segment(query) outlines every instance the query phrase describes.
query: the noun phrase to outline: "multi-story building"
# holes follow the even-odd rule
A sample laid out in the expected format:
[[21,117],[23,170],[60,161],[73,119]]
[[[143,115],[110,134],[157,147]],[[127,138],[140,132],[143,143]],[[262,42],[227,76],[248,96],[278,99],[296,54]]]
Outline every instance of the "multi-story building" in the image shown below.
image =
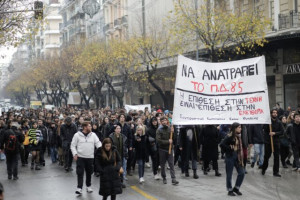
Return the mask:
[[[300,4],[300,0],[231,0],[226,2],[226,7],[231,10],[240,10],[243,12],[255,12],[258,10],[262,11],[265,16],[268,17],[272,24],[270,29],[267,31],[266,38],[269,42],[263,47],[262,51],[266,58],[266,63],[267,79],[269,94],[269,99],[270,107],[275,106],[275,103],[279,103],[282,107],[286,107],[290,106],[295,109],[296,107],[300,106],[300,13],[299,15]],[[222,1],[214,0],[215,4]]]
[[103,32],[105,33],[106,37],[107,40],[112,39],[126,39],[128,36],[128,14],[127,1],[129,0],[104,0],[102,1],[105,25],[103,28]]
[[102,0],[97,0],[97,2],[100,6],[100,8],[94,16],[90,17],[91,16],[86,16],[86,36],[87,40],[92,41],[106,40],[105,39],[105,33],[103,29],[104,29],[105,25],[104,15],[103,12],[104,8],[102,2],[103,4]]
[[60,43],[60,37],[59,24],[61,23],[62,19],[61,15],[58,12],[60,8],[60,0],[43,0],[45,9],[44,12],[43,27],[40,28],[35,37],[34,46],[33,44],[34,48],[35,57],[40,58],[40,57],[44,58],[46,56],[51,56],[55,53],[59,53]]
[[60,7],[59,13],[62,17],[62,22],[59,27],[59,28],[61,35],[60,41],[61,47],[65,46],[74,41],[79,42],[85,39],[86,37],[86,31],[85,14],[82,9],[82,6],[85,1],[86,0],[62,0],[61,5],[61,9]]

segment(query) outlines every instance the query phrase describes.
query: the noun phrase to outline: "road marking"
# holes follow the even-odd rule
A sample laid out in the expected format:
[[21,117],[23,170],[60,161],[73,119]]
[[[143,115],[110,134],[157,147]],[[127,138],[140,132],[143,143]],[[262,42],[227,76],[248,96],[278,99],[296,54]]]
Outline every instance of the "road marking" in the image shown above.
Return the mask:
[[146,193],[137,187],[135,186],[131,186],[131,190],[132,189],[136,192],[140,194],[146,198],[146,199],[153,200],[158,200],[158,199]]

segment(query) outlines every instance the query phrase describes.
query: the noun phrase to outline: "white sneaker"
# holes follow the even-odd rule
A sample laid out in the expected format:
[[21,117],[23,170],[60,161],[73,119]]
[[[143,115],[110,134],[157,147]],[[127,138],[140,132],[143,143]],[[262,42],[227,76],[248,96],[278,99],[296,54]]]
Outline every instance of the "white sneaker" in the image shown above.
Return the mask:
[[145,163],[145,167],[150,168],[151,167],[150,163]]
[[298,168],[297,171],[300,172],[300,168]]
[[82,189],[81,188],[77,188],[77,190],[75,192],[76,194],[81,195],[82,193]]
[[155,175],[154,176],[155,181],[156,180],[160,180],[160,176],[157,174]]
[[297,171],[299,169],[297,167],[293,167],[292,169],[293,171]]
[[94,190],[90,187],[87,187],[86,189],[88,193],[92,193],[93,191]]
[[146,182],[145,181],[143,177],[141,177],[141,178],[142,183]]
[[140,185],[141,184],[143,183],[142,178],[139,179],[139,180]]

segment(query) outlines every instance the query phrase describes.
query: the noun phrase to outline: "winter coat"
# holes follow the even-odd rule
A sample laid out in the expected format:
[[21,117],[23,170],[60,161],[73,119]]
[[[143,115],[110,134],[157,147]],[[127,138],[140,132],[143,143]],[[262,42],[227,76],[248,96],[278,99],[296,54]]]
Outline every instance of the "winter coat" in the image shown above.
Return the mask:
[[44,146],[47,145],[49,139],[48,138],[48,130],[45,126],[41,125],[43,126],[39,126],[38,129],[39,130],[40,130],[43,136],[42,146],[43,144]]
[[[2,131],[2,132],[0,140],[0,149],[4,149],[6,155],[14,155],[19,153],[19,150],[21,145],[24,141],[25,137],[24,136],[17,128],[13,126],[13,127],[7,129]],[[8,144],[10,141],[10,139],[13,135],[15,138],[14,144],[12,144],[13,148],[13,150],[10,150],[8,146],[11,146]]]
[[203,128],[203,129],[200,136],[201,140],[202,148],[202,156],[203,160],[217,160],[218,158],[218,145],[220,140],[220,136],[219,131],[216,126],[212,125],[208,125]]
[[86,135],[83,133],[79,131],[74,136],[72,140],[71,147],[70,146],[73,155],[78,155],[78,157],[83,158],[94,158],[94,154],[95,148],[96,146],[97,149],[102,146],[102,145],[99,139],[96,135],[95,133],[91,132]]
[[[121,134],[120,135],[122,139],[123,144],[122,147],[123,147],[122,151],[123,151],[122,155],[120,155],[121,159],[125,158],[128,159],[128,150],[127,145],[128,147],[127,142],[127,137],[125,135]],[[109,137],[112,141],[113,145],[116,146],[117,149],[119,148],[115,145],[117,144],[117,138],[115,133],[111,133],[109,136]]]
[[151,118],[149,124],[149,125],[146,132],[147,142],[146,140],[147,148],[147,149],[153,152],[157,151],[156,133],[158,126],[153,126],[152,122],[154,118]]
[[264,144],[264,138],[263,125],[259,124],[253,124],[249,125],[249,143],[252,144]]
[[[200,148],[200,134],[196,129],[194,126],[185,126],[181,128],[180,127],[179,136],[179,147],[183,148],[182,149],[182,156],[185,158],[190,159],[192,152],[193,157],[192,158],[193,160],[197,160],[198,158],[198,152]],[[191,130],[191,138],[189,138],[188,133],[189,130]]]
[[[231,149],[230,145],[235,145],[236,138],[233,137],[232,133],[230,133],[221,141],[220,145],[221,149],[225,152],[226,156],[230,156],[229,157],[233,155],[231,154],[235,151],[232,149]],[[242,143],[242,148],[246,148],[243,145]]]
[[133,146],[133,139],[135,138],[132,138],[132,131],[130,127],[127,123],[126,124],[125,122],[123,127],[121,123],[116,124],[119,125],[121,128],[121,133],[127,137],[127,141],[128,147],[129,148]]
[[100,185],[99,194],[103,196],[106,196],[120,194],[122,193],[122,188],[121,179],[119,175],[119,171],[121,167],[121,159],[116,147],[112,146],[112,155],[110,159],[105,159],[102,154],[105,150],[104,151],[104,147],[97,149],[95,158],[95,162],[96,172],[100,172]]
[[300,124],[298,125],[295,123],[291,123],[293,124],[289,124],[287,130],[287,135],[289,136],[293,147],[300,147]]
[[55,126],[54,128],[50,127],[48,130],[49,141],[50,147],[57,147],[58,145],[57,137],[58,137],[57,133],[57,129]]
[[[169,144],[170,134],[170,127],[166,126],[162,126],[162,124],[157,130],[156,135],[156,139],[159,149],[167,151],[169,151],[169,147],[170,143]],[[176,134],[173,134],[173,144],[174,142],[175,140],[176,142]],[[172,147],[173,149],[173,145],[171,145]]]
[[[280,138],[282,134],[283,136],[283,126],[279,119],[274,119],[276,120],[271,119],[272,123],[272,132],[275,132],[275,135],[273,137],[273,143],[276,145],[280,145]],[[266,144],[270,144],[270,137],[269,133],[270,133],[269,125],[267,124],[265,124],[264,127],[264,141]]]
[[[146,158],[146,135],[138,136],[140,135],[135,135],[134,146],[136,153],[136,160],[144,160],[145,162]],[[140,140],[142,141],[137,141],[138,138],[142,139]]]
[[76,125],[72,123],[72,124],[69,125],[65,124],[61,125],[60,135],[62,142],[62,148],[67,149],[68,149],[72,141],[73,137],[77,131],[77,129]]
[[247,148],[249,143],[249,137],[248,133],[249,127],[248,129],[249,125],[241,125],[242,127],[241,135],[241,139],[243,144],[242,144],[244,148]]

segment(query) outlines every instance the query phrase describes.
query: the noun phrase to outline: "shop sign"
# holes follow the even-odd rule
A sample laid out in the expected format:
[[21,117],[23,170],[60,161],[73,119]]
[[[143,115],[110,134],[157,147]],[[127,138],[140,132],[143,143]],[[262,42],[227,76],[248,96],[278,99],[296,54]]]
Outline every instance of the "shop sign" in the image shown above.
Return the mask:
[[300,73],[300,63],[298,64],[291,64],[286,66],[286,74],[291,74]]

